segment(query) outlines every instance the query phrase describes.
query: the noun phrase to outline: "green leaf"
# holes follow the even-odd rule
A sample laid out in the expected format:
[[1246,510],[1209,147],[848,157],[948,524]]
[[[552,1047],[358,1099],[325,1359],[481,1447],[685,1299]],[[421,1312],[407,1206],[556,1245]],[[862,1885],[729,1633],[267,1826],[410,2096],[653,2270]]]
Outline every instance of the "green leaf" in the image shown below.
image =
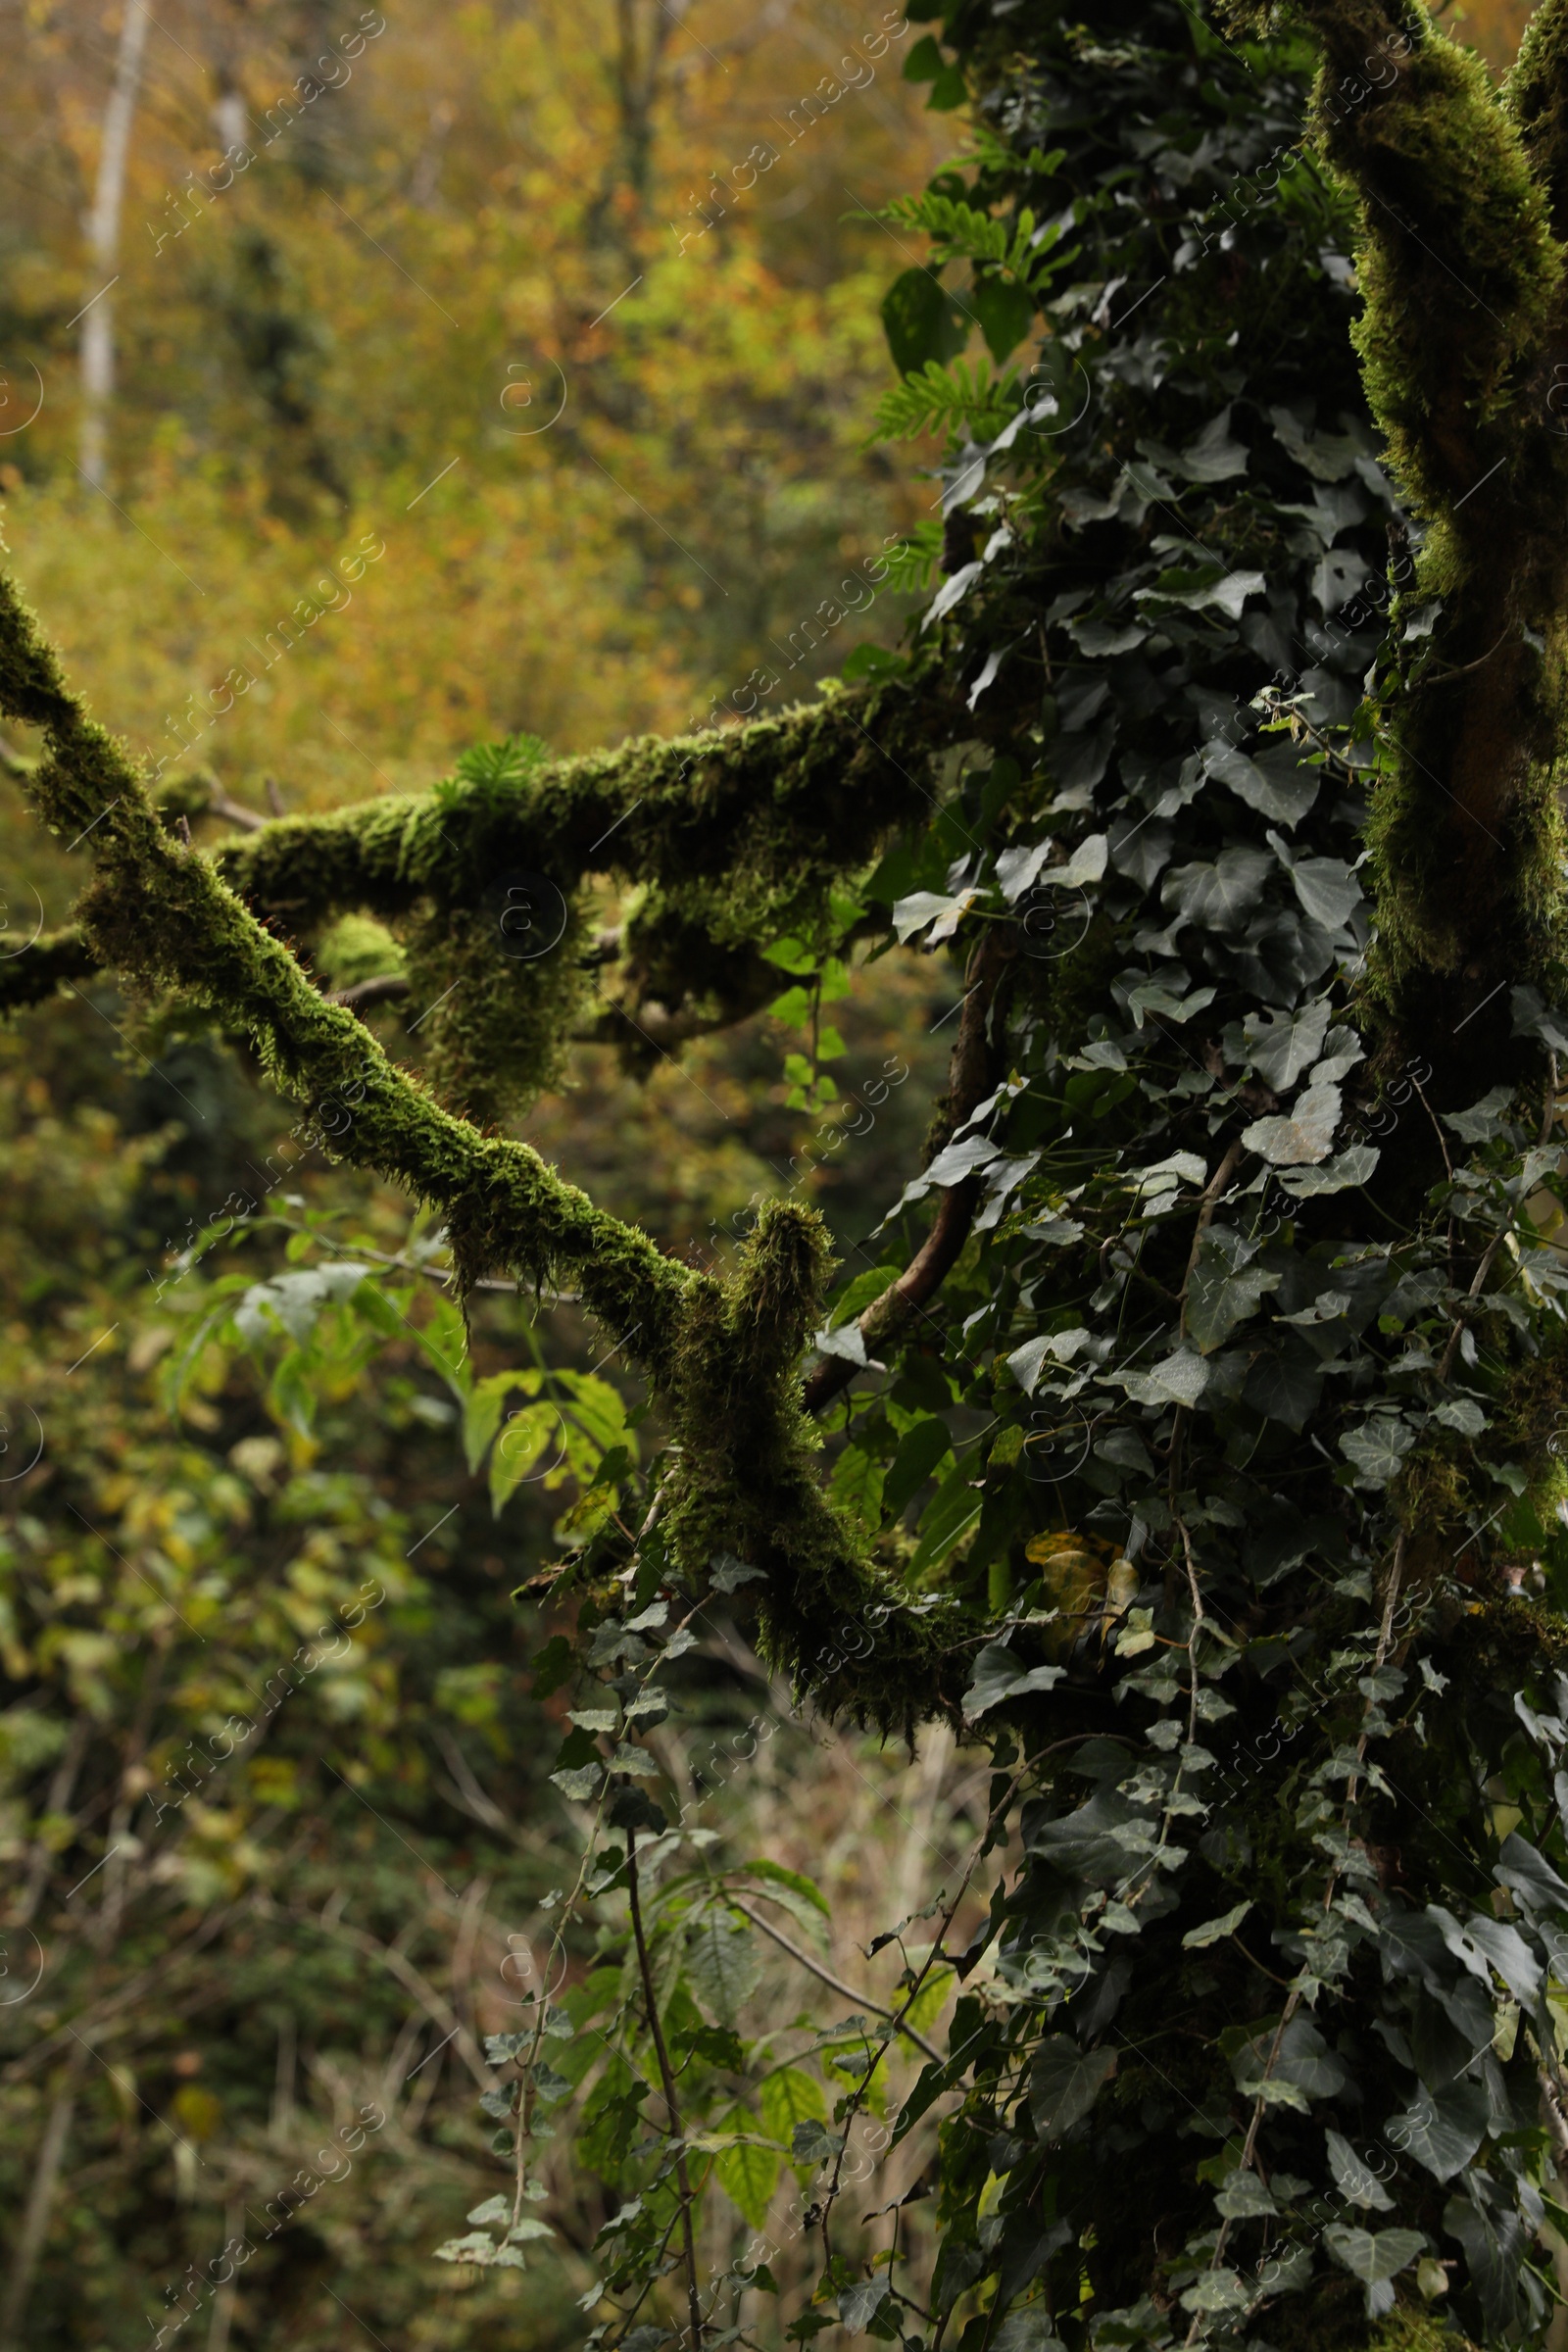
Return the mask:
[[918,375],[930,363],[943,364],[963,350],[969,327],[952,297],[943,288],[936,270],[924,267],[907,270],[896,279],[883,300],[880,314],[894,363],[902,376]]
[[1222,1916],[1210,1920],[1185,1934],[1182,1938],[1183,1949],[1202,1949],[1231,1936],[1252,1907],[1251,1899],[1247,1899]]
[[760,2086],[760,2101],[763,2125],[768,2134],[786,2145],[793,2145],[795,2129],[802,2124],[825,2123],[828,2108],[822,2087],[814,2078],[795,2067],[786,2067],[765,2078]]
[[1225,2268],[1205,2270],[1194,2284],[1180,2298],[1183,2308],[1196,2314],[1220,2314],[1245,2310],[1253,2298],[1256,2289],[1242,2278],[1235,2271]]
[[946,1420],[938,1415],[915,1420],[904,1433],[883,1484],[882,1505],[885,1516],[901,1516],[910,1499],[952,1450],[952,1435]]
[[864,2331],[891,2292],[891,2281],[885,2270],[842,2290],[839,2297],[839,2314],[841,2323],[847,2331],[852,2334]]
[[1446,2181],[1462,2171],[1475,2155],[1488,2130],[1490,2110],[1485,2086],[1460,2075],[1433,2088],[1425,2083],[1409,2108],[1390,2118],[1385,2128],[1386,2142],[1396,2151],[1410,2155],[1440,2181]]
[[1030,1692],[1048,1691],[1065,1677],[1066,1668],[1058,1665],[1043,1665],[1027,1670],[1004,1644],[993,1642],[983,1645],[975,1662],[973,1676],[962,1702],[965,1719],[972,1722],[1001,1702]]
[[919,1542],[906,1573],[917,1578],[925,1569],[937,1565],[977,1523],[984,1499],[982,1491],[971,1482],[972,1459],[967,1457],[954,1467],[923,1513],[919,1523]]
[[851,1444],[845,1447],[834,1467],[831,1480],[831,1491],[834,1500],[854,1512],[867,1530],[874,1533],[881,1523],[885,1474],[884,1465],[858,1446]]
[[1229,1228],[1211,1226],[1202,1237],[1189,1283],[1187,1301],[1187,1328],[1201,1353],[1210,1354],[1242,1324],[1259,1311],[1263,1298],[1277,1290],[1283,1278],[1282,1272],[1255,1264],[1256,1246]]
[[640,2107],[651,2085],[635,2075],[623,2057],[614,2054],[586,2105],[576,2142],[576,2156],[588,2170],[612,2184],[618,2181],[641,2124]]
[[1428,2249],[1425,2235],[1412,2230],[1396,2229],[1376,2232],[1333,2223],[1324,2230],[1324,2241],[1334,2259],[1366,2286],[1366,2314],[1376,2319],[1392,2309],[1395,2300],[1391,2280]]
[[866,1270],[854,1278],[831,1300],[827,1328],[836,1328],[858,1315],[896,1281],[903,1269],[893,1264],[883,1264]]
[[1356,1485],[1385,1489],[1400,1471],[1404,1457],[1415,1444],[1417,1430],[1396,1412],[1378,1412],[1339,1440],[1340,1450],[1356,1469]]
[[469,1471],[475,1473],[499,1428],[502,1409],[508,1395],[523,1384],[521,1375],[509,1371],[490,1376],[476,1384],[465,1402],[463,1425],[464,1446]]
[[1326,2132],[1327,2149],[1336,2183],[1343,2195],[1353,2203],[1382,2211],[1394,2211],[1395,2203],[1379,2179],[1361,2159],[1342,2134],[1331,2129]]
[[1044,2140],[1058,2139],[1089,2114],[1099,2093],[1115,2069],[1115,2051],[1103,2048],[1084,2053],[1068,2034],[1049,2035],[1036,2051],[1030,2075],[1030,2107],[1038,2135]]
[[754,1931],[733,1913],[713,1908],[705,1915],[688,1936],[685,1975],[696,1995],[723,2026],[735,2027],[740,2009],[755,1989],[760,1975]]
[[970,306],[978,318],[987,345],[996,363],[1003,363],[1028,333],[1035,318],[1035,301],[1026,288],[1014,281],[989,275],[977,280],[971,292]]
[[562,1448],[563,1417],[557,1406],[543,1400],[526,1406],[509,1418],[497,1438],[490,1464],[489,1489],[493,1512],[497,1518],[516,1488],[536,1474],[536,1466],[550,1447]]
[[753,1857],[740,1866],[746,1875],[789,1889],[811,1906],[825,1918],[831,1918],[830,1905],[812,1880],[770,1859]]
[[[762,2228],[784,2161],[781,2154],[759,2145],[754,2137],[746,2137],[715,2155],[713,2170],[719,2184],[754,2230]],[[739,2134],[751,2132],[752,2119],[743,2108],[734,2108],[719,2129]]]

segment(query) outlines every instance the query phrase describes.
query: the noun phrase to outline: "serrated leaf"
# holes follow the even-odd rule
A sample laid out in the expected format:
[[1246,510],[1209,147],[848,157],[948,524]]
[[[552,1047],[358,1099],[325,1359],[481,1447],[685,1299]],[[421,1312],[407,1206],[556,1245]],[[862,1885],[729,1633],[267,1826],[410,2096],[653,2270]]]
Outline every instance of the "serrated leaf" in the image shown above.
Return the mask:
[[769,2135],[787,2145],[792,2144],[796,2126],[810,2122],[825,2123],[828,2110],[823,2088],[816,2079],[798,2068],[784,2067],[764,2078],[758,2090],[763,2125]]
[[684,1972],[695,1994],[723,2026],[735,2028],[741,2007],[756,1988],[760,1973],[754,1931],[733,1913],[710,1909],[688,1935]]
[[[720,2150],[714,2158],[713,2172],[722,2189],[754,2229],[762,2228],[785,2160],[779,2152],[760,2146],[752,2136]],[[740,2134],[751,2132],[752,2119],[743,2108],[736,2107],[719,2127],[723,2131]]]

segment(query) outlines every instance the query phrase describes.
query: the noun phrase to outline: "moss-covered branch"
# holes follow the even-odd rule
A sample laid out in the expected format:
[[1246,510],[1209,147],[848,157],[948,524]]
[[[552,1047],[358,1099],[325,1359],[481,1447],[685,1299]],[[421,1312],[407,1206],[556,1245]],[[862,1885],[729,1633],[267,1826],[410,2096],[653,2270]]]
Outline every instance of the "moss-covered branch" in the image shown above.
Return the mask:
[[350,907],[399,915],[426,897],[446,906],[481,905],[508,871],[537,872],[568,895],[589,872],[620,874],[685,905],[707,885],[722,884],[710,906],[712,936],[732,943],[754,935],[757,918],[771,920],[805,906],[923,805],[931,713],[908,688],[849,689],[825,701],[714,734],[666,740],[638,739],[615,750],[541,764],[516,779],[451,781],[430,794],[387,797],[326,816],[286,818],[220,851],[220,870],[256,907],[304,928]]
[[1384,977],[1407,1035],[1414,1031],[1439,1066],[1441,1092],[1458,1094],[1509,1058],[1507,994],[1499,982],[1542,974],[1562,952],[1562,891],[1557,761],[1567,712],[1563,614],[1568,595],[1568,442],[1549,405],[1553,361],[1563,353],[1563,251],[1552,226],[1559,199],[1562,38],[1555,11],[1544,12],[1505,106],[1477,56],[1444,37],[1415,0],[1299,0],[1325,50],[1312,112],[1317,142],[1362,201],[1357,269],[1365,305],[1357,335],[1371,406],[1387,436],[1391,464],[1427,529],[1414,592],[1402,605],[1432,604],[1431,627],[1409,645],[1401,692],[1389,704],[1389,758],[1374,801],[1371,839],[1380,898]]
[[539,1280],[569,1274],[582,1302],[664,1395],[674,1437],[664,1494],[665,1539],[678,1576],[703,1591],[716,1553],[740,1551],[763,1574],[757,1606],[768,1654],[831,1704],[850,1704],[891,1726],[954,1704],[958,1659],[941,1609],[915,1605],[867,1566],[861,1536],[825,1498],[814,1466],[815,1438],[803,1415],[795,1367],[819,1308],[829,1252],[820,1217],[799,1203],[777,1203],[760,1219],[735,1278],[725,1285],[663,1254],[646,1235],[602,1211],[523,1144],[488,1136],[438,1105],[421,1084],[391,1062],[353,1012],[323,998],[290,951],[197,852],[165,829],[124,752],[80,709],[11,581],[0,574],[0,712],[43,730],[46,755],[21,781],[29,804],[52,832],[89,847],[95,869],[66,955],[96,959],[149,994],[175,994],[249,1038],[278,1089],[306,1107],[313,1136],[329,1152],[392,1178],[444,1216],[462,1289],[492,1268]]
[[76,924],[41,934],[21,953],[0,961],[0,1015],[46,1001],[64,986],[92,978],[101,970],[101,961]]

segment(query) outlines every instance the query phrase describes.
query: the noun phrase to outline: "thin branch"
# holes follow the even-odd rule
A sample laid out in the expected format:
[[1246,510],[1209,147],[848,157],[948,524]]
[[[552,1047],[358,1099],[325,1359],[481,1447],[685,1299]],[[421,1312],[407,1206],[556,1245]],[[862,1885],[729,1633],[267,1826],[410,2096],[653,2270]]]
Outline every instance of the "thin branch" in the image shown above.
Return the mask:
[[1489,1246],[1480,1263],[1464,1303],[1455,1319],[1436,1376],[1439,1386],[1446,1383],[1467,1316],[1467,1311],[1481,1294],[1494,1258],[1505,1237],[1504,1232],[1499,1231]]
[[[862,1312],[857,1323],[866,1348],[893,1337],[922,1308],[959,1257],[969,1234],[980,1192],[979,1176],[969,1176],[943,1192],[937,1217],[926,1240],[905,1272]],[[966,992],[950,1067],[948,1098],[949,1135],[956,1131],[972,1115],[995,1085],[994,1059],[988,1036],[989,1013],[1008,958],[1008,943],[1001,927],[983,932],[965,972]],[[808,1413],[819,1413],[854,1378],[860,1367],[842,1355],[822,1355],[804,1383],[803,1401]]]
[[687,2272],[689,2313],[693,2352],[702,2352],[704,2336],[692,2211],[693,2198],[674,2080],[661,2024],[641,1910],[635,1829],[628,1826],[626,1867],[632,1926],[650,2030],[659,2067],[670,2132],[676,2147],[675,2168],[680,2196],[684,2256]]
[[850,1998],[885,2021],[894,2024],[898,2031],[935,2062],[943,2064],[945,2055],[909,2025],[898,2026],[897,2014],[851,1985],[791,1940],[774,1925],[735,1895],[729,1895],[729,1902],[802,1966],[832,1989]]
[[1229,1147],[1200,1198],[1197,1226],[1180,1293],[1181,1304],[1180,1330],[1184,1337],[1186,1330],[1188,1294],[1203,1236],[1207,1230],[1219,1201],[1244,1152],[1243,1141],[1237,1137]]
[[327,993],[326,1002],[357,1010],[379,1003],[407,997],[410,992],[410,983],[406,975],[399,973],[387,973],[373,976],[340,990]]

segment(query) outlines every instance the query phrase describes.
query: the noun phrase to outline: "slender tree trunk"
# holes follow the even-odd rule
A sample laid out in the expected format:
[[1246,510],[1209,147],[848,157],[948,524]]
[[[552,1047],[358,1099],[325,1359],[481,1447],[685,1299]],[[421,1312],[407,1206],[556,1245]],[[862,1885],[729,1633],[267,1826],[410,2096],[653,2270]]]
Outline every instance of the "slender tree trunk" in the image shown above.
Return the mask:
[[76,2102],[78,2082],[87,2049],[80,2041],[74,2043],[61,2076],[55,2101],[49,2113],[35,2162],[30,2193],[12,2253],[3,2308],[0,2312],[0,2352],[20,2352],[22,2341],[20,2328],[50,2223],[65,2151]]
[[121,220],[130,131],[141,72],[148,18],[138,0],[126,0],[114,84],[106,107],[94,200],[85,227],[93,274],[93,295],[83,318],[80,364],[82,399],[79,466],[84,478],[95,488],[107,489],[107,437],[115,375],[113,284],[117,275]]

